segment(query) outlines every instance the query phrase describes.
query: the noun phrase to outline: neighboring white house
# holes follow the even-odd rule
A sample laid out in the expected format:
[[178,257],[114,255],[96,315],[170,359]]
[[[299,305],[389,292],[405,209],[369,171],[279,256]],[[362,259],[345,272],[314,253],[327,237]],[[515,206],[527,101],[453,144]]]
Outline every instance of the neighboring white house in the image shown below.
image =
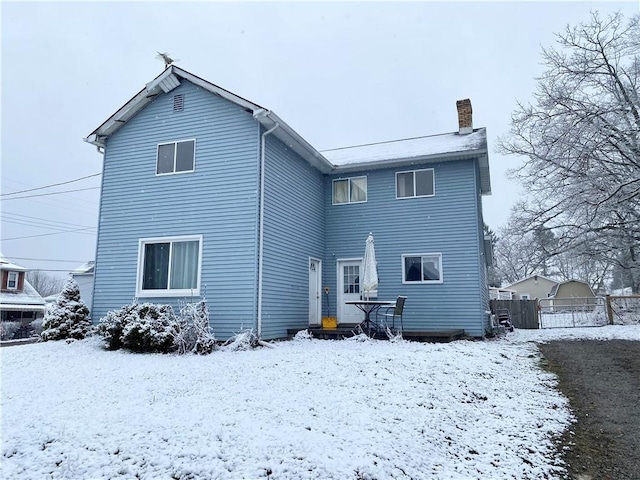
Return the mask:
[[81,298],[90,310],[92,310],[95,263],[94,261],[89,261],[70,272],[73,279],[75,280],[79,287]]
[[558,282],[549,278],[539,275],[532,275],[532,276],[525,278],[503,288],[503,290],[511,290],[515,292],[512,298],[516,300],[546,299],[549,295],[554,286],[558,285]]
[[45,309],[45,301],[29,283],[25,278],[27,270],[26,268],[13,263],[6,259],[0,253],[0,311],[1,321],[5,322],[20,322],[22,327],[26,327],[33,321],[43,317]]

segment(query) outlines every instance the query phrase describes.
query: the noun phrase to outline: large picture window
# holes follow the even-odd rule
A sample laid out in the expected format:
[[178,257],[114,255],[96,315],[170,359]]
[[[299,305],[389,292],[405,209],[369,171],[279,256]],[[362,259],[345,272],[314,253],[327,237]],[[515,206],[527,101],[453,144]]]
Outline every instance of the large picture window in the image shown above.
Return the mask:
[[424,169],[419,170],[400,172],[396,172],[396,198],[430,197],[435,195],[435,182],[434,169]]
[[367,201],[367,179],[366,175],[361,177],[357,177],[333,180],[333,204],[362,203]]
[[177,173],[194,171],[195,157],[195,140],[186,140],[181,141],[159,144],[157,148],[157,163],[156,174],[160,175]]
[[140,245],[138,276],[138,296],[184,296],[199,295],[201,255],[202,247],[202,236],[190,236],[188,237],[181,237],[142,239]]
[[402,255],[403,275],[403,283],[443,283],[442,270],[442,256],[439,252],[435,254],[410,254]]

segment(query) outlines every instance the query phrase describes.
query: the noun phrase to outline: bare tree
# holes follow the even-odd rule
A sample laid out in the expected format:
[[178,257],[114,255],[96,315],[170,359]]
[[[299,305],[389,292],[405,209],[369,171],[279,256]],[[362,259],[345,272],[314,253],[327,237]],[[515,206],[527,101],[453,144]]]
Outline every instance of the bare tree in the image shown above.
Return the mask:
[[507,225],[501,228],[495,247],[496,269],[500,277],[508,283],[512,283],[535,274],[549,276],[554,274],[554,267],[553,258],[557,253],[555,236],[550,231],[531,228],[520,220],[519,213],[522,204],[517,204],[512,210]]
[[26,272],[26,279],[42,297],[46,297],[50,295],[57,294],[62,291],[65,284],[65,279],[58,278],[45,272],[36,270]]
[[[594,260],[610,264],[628,262],[620,268],[637,271],[640,267],[640,39],[639,15],[627,23],[619,13],[602,20],[597,13],[592,13],[590,20],[575,27],[567,26],[564,32],[556,35],[557,47],[542,50],[542,59],[547,71],[538,79],[533,105],[519,103],[512,116],[510,134],[498,140],[498,148],[502,153],[518,155],[524,157],[523,166],[509,173],[525,187],[526,197],[517,214],[520,228],[528,232],[552,231],[556,240],[550,255],[573,251],[591,255]],[[621,250],[627,251],[629,255],[620,255]]]

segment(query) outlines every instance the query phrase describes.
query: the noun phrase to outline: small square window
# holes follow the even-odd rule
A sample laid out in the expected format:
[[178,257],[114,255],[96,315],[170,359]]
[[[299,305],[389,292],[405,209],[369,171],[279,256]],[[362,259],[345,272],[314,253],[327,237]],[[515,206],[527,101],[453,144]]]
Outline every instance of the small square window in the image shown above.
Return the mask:
[[338,179],[333,181],[333,204],[362,203],[367,202],[367,179],[366,175],[361,177],[357,177],[344,179]]
[[195,155],[195,140],[186,140],[183,141],[159,144],[157,150],[157,163],[156,174],[159,175],[194,171]]
[[16,290],[18,287],[18,276],[19,276],[18,272],[8,272],[7,283],[7,284],[6,288],[10,290]]
[[396,199],[404,198],[425,197],[434,196],[435,192],[434,169],[423,169],[414,171],[400,172],[396,172]]
[[403,283],[442,283],[442,254],[408,254],[402,256],[403,264]]

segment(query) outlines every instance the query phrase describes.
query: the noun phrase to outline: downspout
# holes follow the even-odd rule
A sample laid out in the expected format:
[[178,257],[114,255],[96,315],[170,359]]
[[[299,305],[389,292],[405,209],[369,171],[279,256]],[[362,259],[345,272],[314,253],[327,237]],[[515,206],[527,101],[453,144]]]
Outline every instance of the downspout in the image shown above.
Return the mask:
[[[265,168],[266,146],[266,136],[270,134],[281,125],[275,121],[275,125],[261,135],[260,181],[260,197],[259,220],[258,271],[258,284],[257,329],[257,337],[261,339],[262,317],[263,289],[263,254],[264,226],[264,202]],[[259,116],[267,116],[269,112],[264,110],[260,110],[254,114],[255,119]]]

